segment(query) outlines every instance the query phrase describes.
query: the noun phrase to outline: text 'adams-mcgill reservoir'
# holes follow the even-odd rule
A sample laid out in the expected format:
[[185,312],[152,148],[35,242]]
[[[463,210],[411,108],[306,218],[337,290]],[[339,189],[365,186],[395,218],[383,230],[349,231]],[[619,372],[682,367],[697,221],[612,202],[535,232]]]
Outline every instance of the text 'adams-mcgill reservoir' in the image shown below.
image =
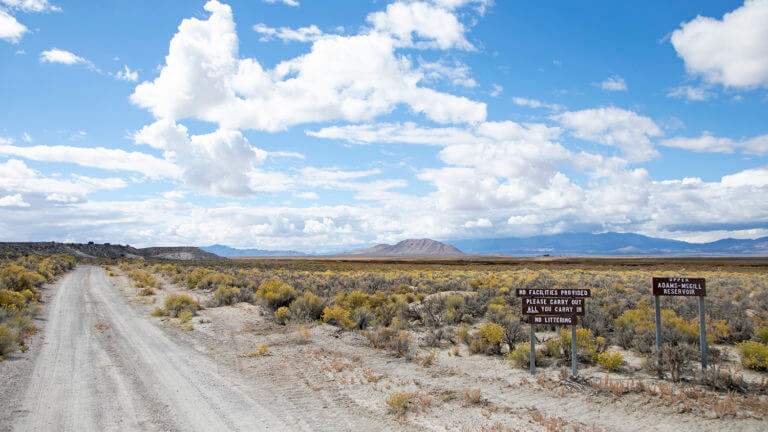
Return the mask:
[[706,296],[706,286],[704,278],[660,278],[654,277],[652,282],[653,296],[698,296],[702,297]]

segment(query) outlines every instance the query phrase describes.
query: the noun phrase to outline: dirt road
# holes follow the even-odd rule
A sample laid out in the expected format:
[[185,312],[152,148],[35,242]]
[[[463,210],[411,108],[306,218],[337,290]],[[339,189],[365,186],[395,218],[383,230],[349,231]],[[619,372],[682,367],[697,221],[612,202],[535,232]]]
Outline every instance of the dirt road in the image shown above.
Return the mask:
[[171,338],[124,300],[100,267],[80,266],[61,280],[49,309],[48,321],[44,330],[44,343],[35,361],[34,369],[14,419],[13,430],[45,430],[68,431],[111,430],[198,430],[212,431],[243,430],[377,430],[388,428],[344,413],[343,409],[320,405],[307,407],[259,388],[258,383],[246,382],[236,373],[228,370],[198,351]]

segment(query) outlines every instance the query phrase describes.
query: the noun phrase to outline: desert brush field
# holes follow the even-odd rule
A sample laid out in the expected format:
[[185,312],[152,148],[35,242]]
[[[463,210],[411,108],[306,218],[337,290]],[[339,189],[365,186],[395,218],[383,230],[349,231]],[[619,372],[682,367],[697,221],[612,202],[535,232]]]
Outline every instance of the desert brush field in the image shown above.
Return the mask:
[[[768,279],[765,262],[757,261],[591,260],[373,260],[309,259],[249,259],[209,262],[82,260],[73,275],[83,274],[93,290],[114,290],[114,296],[103,301],[125,304],[125,312],[107,307],[89,327],[97,338],[118,338],[131,322],[109,314],[127,314],[147,328],[144,338],[160,338],[194,363],[174,366],[177,372],[220,374],[243,399],[232,406],[243,409],[253,402],[275,417],[274,425],[297,430],[485,430],[489,431],[708,430],[766,430],[768,423]],[[45,284],[74,266],[74,259],[61,256],[46,258],[29,256],[3,260],[0,326],[4,339],[5,364],[32,364],[35,350],[23,354],[28,344],[34,348],[37,328],[29,318],[40,313],[40,292],[55,291],[57,284]],[[529,324],[522,324],[515,288],[588,288],[592,292],[577,331],[578,376],[571,376],[571,329],[541,325],[535,327],[537,375],[529,374]],[[694,298],[661,297],[663,344],[660,381],[655,349],[655,329],[650,282],[652,276],[704,277],[707,281],[706,318],[709,368],[702,372],[699,360],[698,308]],[[32,423],[11,391],[2,393],[6,408],[0,417],[10,431]],[[169,429],[215,427],[217,423],[189,423],[138,416],[135,425],[142,429],[159,423]],[[223,407],[221,417],[232,414]]]

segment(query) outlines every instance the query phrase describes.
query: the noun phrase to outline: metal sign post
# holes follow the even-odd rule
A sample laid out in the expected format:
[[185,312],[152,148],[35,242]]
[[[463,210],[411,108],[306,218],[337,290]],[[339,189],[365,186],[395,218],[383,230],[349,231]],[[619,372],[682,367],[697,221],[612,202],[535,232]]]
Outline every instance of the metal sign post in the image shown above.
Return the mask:
[[531,375],[535,375],[536,368],[535,363],[535,339],[534,324],[530,324],[530,369]]
[[655,314],[656,340],[657,361],[658,375],[658,379],[663,379],[662,360],[662,337],[661,322],[660,305],[660,301],[659,296],[654,296]]
[[575,324],[571,328],[571,340],[572,372],[572,376],[577,376],[577,342],[576,337],[577,333]]
[[682,278],[678,277],[666,278],[653,277],[652,280],[652,288],[655,306],[656,335],[658,359],[659,379],[663,378],[661,371],[662,367],[661,344],[661,320],[659,296],[693,296],[698,297],[699,307],[700,341],[701,359],[702,370],[707,370],[707,364],[706,322],[704,298],[706,295],[706,282],[704,278]]
[[698,297],[699,303],[699,310],[700,332],[701,361],[702,366],[702,370],[707,370],[707,353],[706,330],[705,307],[705,300],[703,296]]

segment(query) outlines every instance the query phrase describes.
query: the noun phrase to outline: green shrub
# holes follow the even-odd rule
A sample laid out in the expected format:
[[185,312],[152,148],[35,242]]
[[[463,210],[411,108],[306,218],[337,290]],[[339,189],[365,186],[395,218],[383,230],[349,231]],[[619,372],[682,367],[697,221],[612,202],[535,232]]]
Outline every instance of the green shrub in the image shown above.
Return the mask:
[[501,342],[503,341],[506,330],[500,324],[486,322],[482,324],[478,330],[470,339],[468,346],[470,352],[474,354],[479,352],[491,355],[501,353]]
[[759,327],[755,332],[756,337],[764,344],[768,344],[768,326],[762,326],[764,327]]
[[486,342],[492,345],[499,345],[502,341],[506,332],[505,328],[498,324],[494,323],[487,322],[482,324],[479,330],[480,336],[484,338]]
[[[528,368],[530,365],[530,351],[531,347],[529,342],[522,342],[517,344],[512,352],[505,354],[504,358],[514,363],[517,367],[524,368]],[[542,364],[543,356],[538,349],[535,354],[536,364]]]
[[335,306],[333,307],[325,307],[323,311],[323,321],[327,323],[348,328],[354,327],[354,323],[351,322],[349,318],[350,314],[347,310],[339,306]]
[[[606,342],[604,338],[593,336],[592,331],[588,329],[580,328],[576,330],[576,339],[578,360],[587,363],[592,363],[596,361],[598,356],[603,350]],[[572,350],[571,343],[571,330],[562,329],[559,337],[548,341],[546,345],[548,351],[554,358],[561,358],[570,359]]]
[[361,307],[356,309],[352,315],[351,320],[353,324],[355,329],[360,330],[365,330],[371,323],[374,320],[375,316],[369,309],[365,307]]
[[623,355],[619,352],[607,350],[597,355],[597,362],[606,369],[610,371],[616,371],[623,365],[624,359]]
[[163,311],[166,316],[177,317],[181,311],[188,311],[194,315],[200,308],[198,302],[190,297],[189,295],[183,294],[171,294],[165,298]]
[[256,295],[266,303],[269,308],[275,310],[283,306],[288,306],[296,297],[296,292],[294,288],[284,282],[276,281],[267,281],[259,285]]
[[308,321],[320,319],[322,317],[325,304],[325,300],[318,296],[310,292],[305,292],[302,296],[298,297],[293,303],[291,303],[289,308],[292,316],[297,319]]
[[46,281],[45,277],[35,272],[27,270],[26,268],[16,264],[9,264],[0,268],[0,288],[19,292],[27,289],[34,291],[36,286],[40,285]]
[[231,305],[236,303],[239,301],[241,293],[240,289],[234,286],[220,285],[214,293],[213,298],[213,304],[216,306]]
[[469,343],[470,341],[470,329],[469,325],[465,324],[462,324],[459,328],[457,334],[457,340],[463,343]]
[[0,308],[4,309],[10,312],[19,311],[23,310],[26,306],[26,300],[24,295],[18,292],[2,289],[4,290],[0,290]]
[[363,332],[364,335],[373,347],[379,349],[385,349],[391,352],[397,357],[411,358],[411,341],[407,332],[403,331],[396,332],[395,330],[386,327],[382,327],[377,329]]
[[392,393],[386,402],[387,404],[397,416],[404,416],[408,409],[410,405],[410,394],[406,393]]
[[206,290],[210,290],[216,287],[237,285],[237,280],[232,276],[225,274],[217,272],[211,272],[213,273],[208,273],[201,277],[194,287],[198,289]]
[[748,368],[759,371],[764,371],[768,370],[768,345],[763,343],[752,341],[745,341],[737,344],[736,345],[742,356],[742,363]]
[[18,341],[19,339],[19,335],[18,331],[14,329],[9,327],[5,324],[0,324],[0,361],[7,355],[17,350],[19,345]]
[[196,267],[185,277],[185,285],[191,289],[196,287],[203,277],[212,272],[211,270],[201,267]]
[[180,323],[186,323],[190,321],[194,315],[193,313],[188,310],[181,310],[183,311],[179,312],[177,317]]
[[138,288],[153,288],[158,287],[158,283],[154,276],[153,276],[144,270],[139,269],[135,269],[128,272],[128,277],[134,282],[134,286]]
[[285,325],[289,319],[290,315],[290,313],[289,308],[283,306],[281,307],[280,307],[275,311],[274,316],[275,320],[278,324]]

